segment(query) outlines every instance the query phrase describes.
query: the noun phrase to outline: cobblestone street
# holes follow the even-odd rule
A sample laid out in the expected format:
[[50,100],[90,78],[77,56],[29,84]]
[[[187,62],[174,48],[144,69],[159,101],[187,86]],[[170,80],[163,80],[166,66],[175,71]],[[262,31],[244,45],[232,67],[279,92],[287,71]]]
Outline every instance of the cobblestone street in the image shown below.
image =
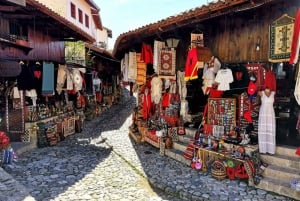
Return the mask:
[[240,200],[249,201],[256,200],[267,201],[276,200],[290,200],[290,199],[247,186],[247,182],[227,179],[220,181],[216,180],[208,174],[196,171],[187,166],[167,157],[161,156],[157,149],[147,144],[137,144],[128,137],[128,128],[131,124],[131,111],[136,105],[134,97],[130,97],[128,91],[124,89],[124,96],[120,104],[113,106],[92,121],[86,121],[82,132],[69,136],[63,141],[52,147],[34,149],[18,156],[17,161],[3,167],[11,176],[0,170],[0,201],[35,200],[41,201],[54,200],[68,201],[73,200],[117,201],[122,200],[142,201],[171,200],[177,201],[182,200]]

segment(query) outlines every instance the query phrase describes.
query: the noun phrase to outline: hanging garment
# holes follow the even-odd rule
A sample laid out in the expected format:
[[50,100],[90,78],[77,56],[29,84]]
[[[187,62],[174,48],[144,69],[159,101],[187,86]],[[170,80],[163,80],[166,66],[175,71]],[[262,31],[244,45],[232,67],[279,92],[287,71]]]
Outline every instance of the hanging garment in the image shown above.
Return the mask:
[[269,88],[272,91],[276,92],[276,77],[273,71],[269,70],[268,72],[267,70],[266,77],[264,85],[265,88]]
[[153,77],[151,81],[151,94],[152,102],[156,103],[154,104],[159,104],[161,100],[162,94],[162,87],[163,83],[161,79],[162,78],[157,77]]
[[230,83],[234,82],[233,81],[233,77],[231,69],[227,68],[228,69],[220,69],[217,73],[216,77],[215,78],[215,82],[219,83],[218,88],[218,90],[223,91],[229,90],[230,88]]
[[162,105],[164,108],[169,107],[170,103],[170,94],[171,93],[168,92],[164,93],[164,94],[162,98]]
[[213,67],[209,68],[207,67],[209,66],[205,65],[202,80],[203,78],[202,85],[203,83],[202,90],[204,94],[209,94],[209,90],[212,86],[213,82],[214,84],[215,78],[215,74],[213,70]]
[[22,68],[21,72],[17,78],[18,88],[20,90],[28,90],[33,89],[35,88],[34,75],[32,70],[31,67],[25,64],[22,64],[21,67]]
[[160,64],[160,54],[161,56],[160,52],[164,47],[165,49],[165,42],[155,40],[154,43],[153,58],[153,66],[155,73],[158,73],[158,71]]
[[56,90],[58,93],[60,95],[64,87],[67,77],[67,69],[65,65],[59,65],[57,77],[57,81]]
[[177,78],[178,92],[181,99],[185,99],[186,97],[187,96],[183,96],[183,91],[185,87],[186,89],[186,85],[184,79],[184,72],[180,71],[177,71]]
[[146,82],[146,74],[147,66],[145,62],[137,62],[137,71],[136,84],[139,85],[144,85]]
[[90,73],[85,73],[84,75],[86,87],[85,88],[86,94],[90,95],[94,95],[94,87],[93,82],[94,76],[92,72]]
[[276,144],[276,127],[275,112],[273,107],[275,92],[272,91],[269,97],[266,95],[264,91],[262,93],[261,100],[261,104],[259,112],[258,127],[258,135],[259,151],[260,153],[264,153],[275,154]]
[[153,53],[151,45],[144,43],[142,45],[141,57],[141,61],[145,62],[147,64],[153,64]]
[[82,89],[83,79],[79,70],[75,68],[73,68],[71,72],[72,80],[74,84],[75,90],[76,92]]
[[300,8],[298,8],[295,20],[293,35],[291,49],[291,54],[289,62],[291,64],[296,64],[299,59],[300,43]]
[[186,60],[185,67],[185,73],[184,80],[187,81],[195,79],[199,78],[198,77],[198,68],[197,66],[198,62],[197,49],[195,48],[193,48],[189,50],[188,53]]
[[142,106],[143,112],[142,110],[143,115],[143,119],[148,119],[150,117],[151,113],[151,109],[152,105],[151,100],[151,96],[148,90],[149,89],[146,89],[144,94],[143,95]]
[[42,85],[42,95],[54,95],[54,65],[53,63],[43,62],[43,68]]
[[129,52],[129,60],[128,75],[128,81],[133,82],[137,81],[136,80],[137,74],[137,67],[136,52]]
[[128,82],[128,75],[129,59],[129,54],[127,53],[125,53],[124,57],[121,62],[121,71],[123,76],[123,80],[124,82]]
[[298,71],[296,81],[294,92],[294,96],[296,101],[297,101],[298,105],[300,105],[300,71],[298,67]]

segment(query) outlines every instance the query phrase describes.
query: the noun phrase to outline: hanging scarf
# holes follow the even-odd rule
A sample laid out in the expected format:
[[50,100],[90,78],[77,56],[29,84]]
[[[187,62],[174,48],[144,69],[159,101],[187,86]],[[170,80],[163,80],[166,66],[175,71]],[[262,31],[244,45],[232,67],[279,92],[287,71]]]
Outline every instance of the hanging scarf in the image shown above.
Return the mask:
[[143,119],[148,119],[150,117],[151,111],[151,95],[147,92],[145,91],[144,95],[143,96],[143,106],[142,104],[143,112],[142,110],[143,114]]
[[291,64],[296,64],[299,58],[300,44],[300,9],[298,8],[295,20],[293,35],[292,42],[291,50],[291,54],[289,62]]

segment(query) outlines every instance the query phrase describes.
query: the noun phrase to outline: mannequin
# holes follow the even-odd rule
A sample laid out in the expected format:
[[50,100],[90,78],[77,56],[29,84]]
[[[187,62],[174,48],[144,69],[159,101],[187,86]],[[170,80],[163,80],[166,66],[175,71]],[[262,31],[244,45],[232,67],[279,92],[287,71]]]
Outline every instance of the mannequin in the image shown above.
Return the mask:
[[258,127],[258,136],[259,152],[264,154],[267,153],[272,155],[275,154],[276,144],[276,127],[275,112],[273,106],[274,101],[275,91],[271,91],[270,88],[265,88],[265,89],[259,92],[258,93],[258,94],[261,98],[261,104],[259,112]]

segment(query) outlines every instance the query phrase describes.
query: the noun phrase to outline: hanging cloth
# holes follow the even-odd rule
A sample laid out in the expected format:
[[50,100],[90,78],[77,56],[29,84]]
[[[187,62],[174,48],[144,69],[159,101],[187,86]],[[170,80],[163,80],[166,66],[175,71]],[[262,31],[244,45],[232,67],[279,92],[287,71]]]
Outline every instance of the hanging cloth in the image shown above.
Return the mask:
[[32,70],[31,67],[26,64],[22,63],[21,66],[22,69],[21,72],[17,78],[18,88],[20,90],[30,90],[35,88],[34,75]]
[[137,77],[137,67],[136,52],[129,52],[129,61],[128,76],[128,81],[133,82],[135,82]]
[[129,54],[127,53],[125,53],[124,57],[121,62],[121,71],[123,76],[123,80],[124,82],[128,82],[128,76],[129,60]]
[[56,90],[58,93],[60,95],[62,91],[65,84],[65,83],[67,76],[67,69],[65,65],[59,65],[57,77],[57,81]]
[[51,62],[43,62],[43,68],[42,85],[42,95],[54,95],[54,64]]
[[275,91],[276,93],[276,77],[274,73],[272,72],[274,71],[269,70],[268,72],[267,70],[266,77],[264,85],[265,88],[269,88],[271,91]]
[[142,45],[141,58],[139,59],[147,64],[153,64],[153,53],[151,45],[144,43]]
[[198,78],[198,73],[197,62],[198,64],[197,49],[195,48],[193,48],[189,50],[188,53],[185,65],[185,73],[184,80],[186,81],[193,80]]
[[299,58],[300,44],[300,8],[298,8],[295,20],[293,36],[292,40],[291,51],[291,56],[289,62],[291,64],[296,64]]
[[154,43],[153,62],[153,66],[155,73],[158,73],[158,69],[160,68],[160,55],[161,55],[160,53],[163,48],[165,48],[165,42],[155,40]]
[[297,102],[299,106],[300,104],[300,71],[298,67],[298,71],[296,81],[294,92],[295,99]]

